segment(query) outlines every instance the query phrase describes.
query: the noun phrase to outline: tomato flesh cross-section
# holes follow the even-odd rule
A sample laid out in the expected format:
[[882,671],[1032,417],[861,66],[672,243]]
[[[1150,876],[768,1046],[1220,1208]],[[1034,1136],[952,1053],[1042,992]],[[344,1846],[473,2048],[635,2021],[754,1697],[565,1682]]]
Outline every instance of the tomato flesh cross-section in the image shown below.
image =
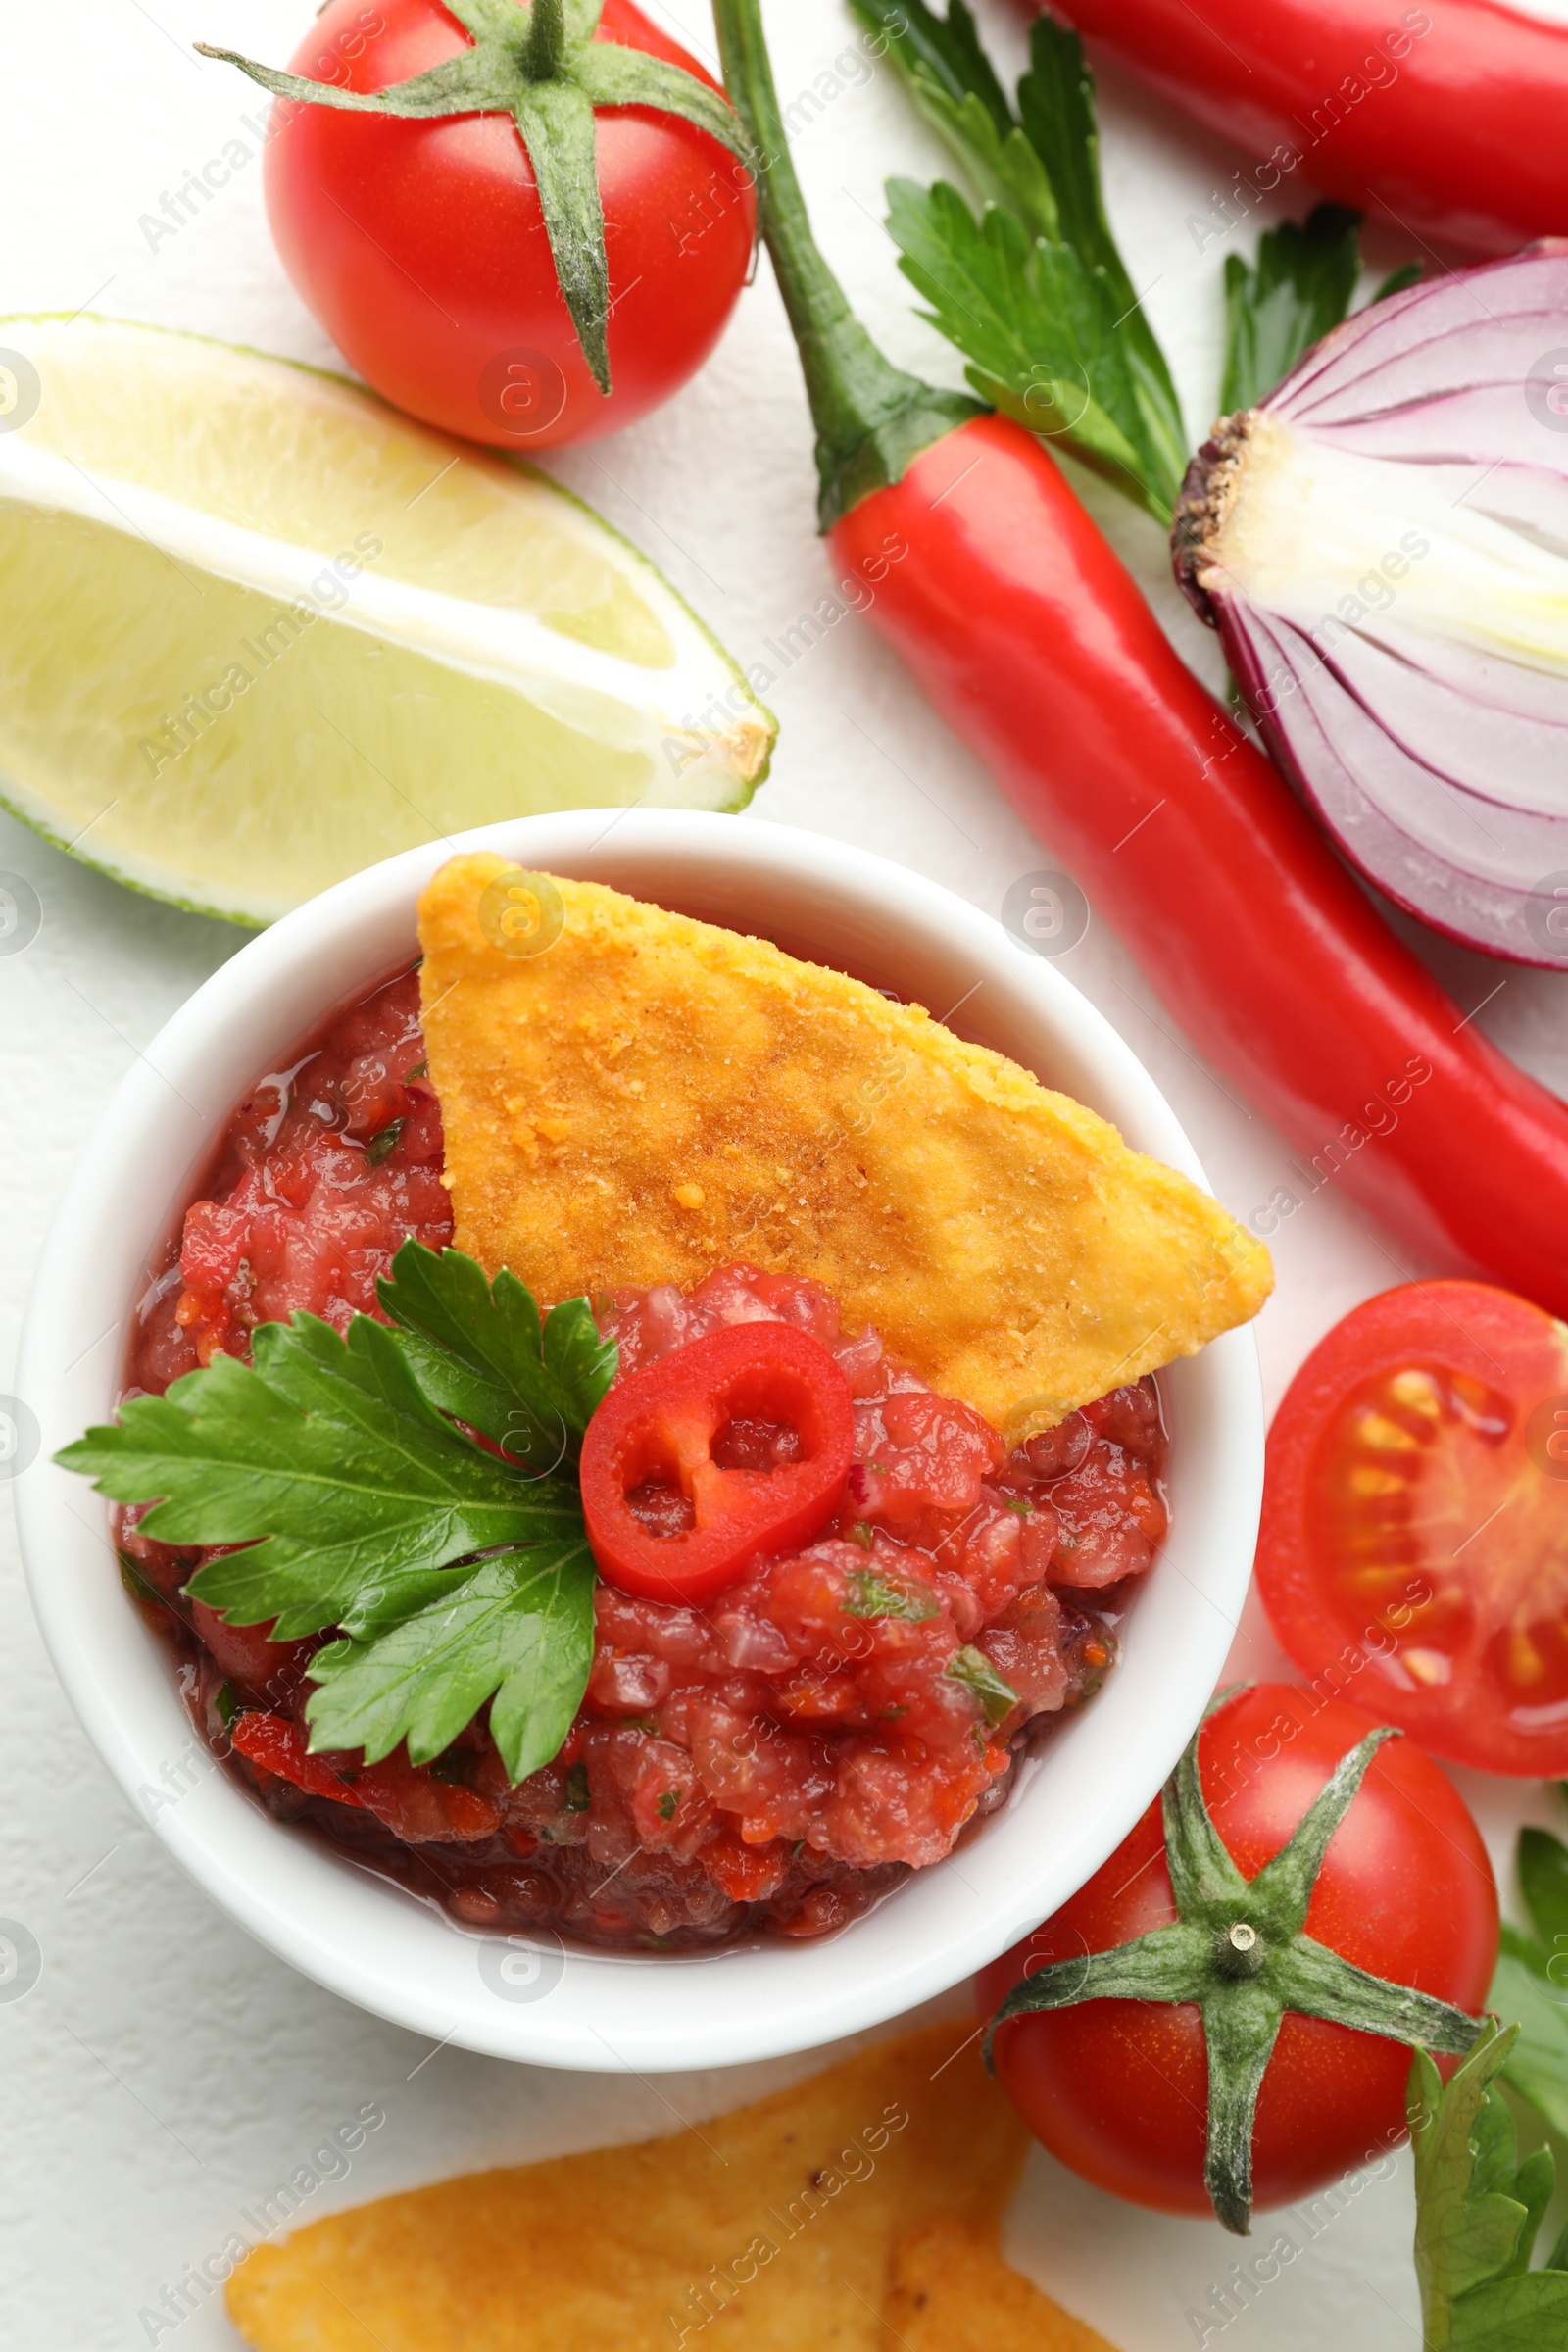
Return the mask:
[[1527,1301],[1483,1284],[1441,1280],[1395,1289],[1357,1307],[1319,1345],[1293,1382],[1271,1430],[1258,1563],[1259,1589],[1276,1631],[1297,1666],[1452,1759],[1494,1771],[1549,1778],[1568,1771],[1568,1329]]
[[853,1405],[848,1379],[826,1348],[806,1332],[773,1322],[747,1322],[717,1331],[617,1382],[596,1413],[584,1440],[579,1470],[588,1537],[602,1576],[623,1592],[662,1600],[700,1601],[736,1581],[757,1557],[795,1549],[818,1534],[842,1495],[856,1441]]

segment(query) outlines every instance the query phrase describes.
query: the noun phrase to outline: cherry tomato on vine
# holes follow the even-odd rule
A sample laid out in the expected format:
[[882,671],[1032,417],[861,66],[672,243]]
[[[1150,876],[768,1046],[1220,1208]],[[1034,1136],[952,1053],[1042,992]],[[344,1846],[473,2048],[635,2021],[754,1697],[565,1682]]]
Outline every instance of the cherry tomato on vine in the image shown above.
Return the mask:
[[714,1331],[613,1385],[589,1423],[579,1461],[583,1509],[591,1547],[603,1578],[622,1592],[657,1600],[700,1601],[737,1580],[759,1555],[794,1550],[817,1535],[843,1494],[855,1442],[854,1410],[847,1377],[829,1351],[807,1332],[778,1323],[754,1321]]
[[[1197,2215],[1210,2211],[1204,2153],[1211,2080],[1203,2025],[1194,2000],[1092,1998],[1012,2017],[998,2028],[993,2051],[999,2080],[1036,2136],[1064,2164],[1111,2193],[1160,2210]],[[1422,1750],[1396,1734],[1378,1746],[1317,1867],[1304,1916],[1305,1936],[1390,1986],[1413,1988],[1472,2017],[1487,1995],[1498,1948],[1498,1903],[1481,1834],[1449,1781]],[[1258,2090],[1251,2141],[1250,2198],[1262,2208],[1298,2199],[1402,2139],[1411,2050],[1399,2041],[1285,2008]],[[1336,1768],[1373,1729],[1359,1710],[1301,1689],[1266,1684],[1224,1702],[1202,1727],[1197,1749],[1203,1796],[1220,1843],[1249,1886],[1289,1842]],[[977,1980],[978,2012],[989,2019],[1011,1988],[1063,1962],[1071,1998],[1087,1981],[1085,1955],[1105,1953],[1178,1919],[1158,1803],[1074,1898]],[[1234,1950],[1260,1963],[1256,1986],[1268,1988],[1269,1907],[1241,1889]],[[1345,1989],[1352,2005],[1364,1990],[1352,1980]]]
[[1446,1280],[1397,1287],[1356,1307],[1313,1350],[1293,1381],[1271,1427],[1257,1566],[1260,1593],[1281,1643],[1306,1676],[1352,1680],[1357,1704],[1410,1731],[1439,1754],[1493,1772],[1546,1779],[1568,1773],[1568,1328],[1516,1295],[1477,1282]]
[[[266,194],[271,230],[290,278],[350,363],[385,397],[425,421],[479,442],[530,452],[617,430],[664,401],[707,360],[751,268],[756,204],[747,167],[696,122],[650,105],[597,103],[592,126],[609,283],[597,301],[612,389],[598,386],[559,278],[531,154],[504,110],[417,118],[350,111],[283,96],[265,156]],[[458,17],[433,0],[330,0],[291,61],[292,74],[347,91],[381,92],[463,56],[471,46]],[[593,38],[678,68],[710,93],[712,77],[627,0],[607,0]],[[556,178],[580,210],[587,161],[566,156]],[[590,204],[574,249],[597,234]],[[532,20],[518,11],[520,51]]]

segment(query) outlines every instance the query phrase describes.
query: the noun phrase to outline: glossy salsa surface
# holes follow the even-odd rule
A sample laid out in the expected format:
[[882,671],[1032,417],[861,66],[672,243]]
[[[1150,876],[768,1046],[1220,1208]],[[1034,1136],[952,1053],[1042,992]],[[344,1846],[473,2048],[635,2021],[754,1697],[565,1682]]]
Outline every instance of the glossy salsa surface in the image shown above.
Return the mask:
[[[600,1327],[619,1342],[621,1377],[725,1326],[769,1319],[806,1329],[837,1357],[855,1399],[855,1460],[829,1520],[806,1548],[761,1561],[699,1609],[597,1590],[595,1660],[583,1706],[557,1760],[512,1788],[480,1714],[431,1766],[413,1768],[401,1751],[367,1771],[356,1754],[325,1758],[345,1796],[314,1794],[232,1748],[233,1729],[248,1711],[302,1722],[311,1655],[330,1635],[286,1644],[224,1623],[182,1592],[205,1553],[153,1544],[122,1515],[126,1578],[180,1654],[181,1683],[197,1725],[277,1819],[306,1821],[366,1862],[477,1929],[550,1929],[609,1946],[692,1948],[757,1931],[810,1937],[842,1926],[907,1874],[948,1854],[966,1826],[1002,1801],[1016,1763],[1039,1730],[1098,1685],[1113,1657],[1116,1622],[1166,1532],[1165,1437],[1152,1381],[1117,1391],[1010,1453],[979,1413],[933,1393],[886,1354],[875,1332],[843,1333],[835,1299],[816,1283],[734,1265],[685,1294],[666,1286],[596,1298]],[[179,1249],[145,1297],[132,1381],[152,1392],[220,1352],[244,1355],[254,1324],[307,1308],[343,1329],[355,1311],[375,1312],[375,1281],[409,1233],[438,1250],[452,1240],[438,1106],[425,1074],[416,975],[403,975],[343,1015],[288,1067],[259,1080],[232,1119],[213,1178],[186,1213]],[[791,1432],[736,1421],[724,1435],[731,1467],[763,1469],[787,1455]],[[680,1499],[643,1496],[649,1526]]]

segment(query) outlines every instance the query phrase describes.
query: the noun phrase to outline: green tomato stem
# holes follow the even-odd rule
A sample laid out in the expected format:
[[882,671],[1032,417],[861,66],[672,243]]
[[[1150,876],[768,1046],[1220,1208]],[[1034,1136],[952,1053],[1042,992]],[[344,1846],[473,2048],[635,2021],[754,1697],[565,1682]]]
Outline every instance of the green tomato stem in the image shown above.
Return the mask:
[[[1283,1849],[1250,1881],[1244,1879],[1214,1827],[1203,1793],[1199,1763],[1200,1725],[1162,1791],[1165,1855],[1177,1919],[1130,1942],[1043,1968],[1016,1984],[991,2022],[986,2044],[988,2064],[998,2030],[1013,2018],[1104,1998],[1199,2006],[1209,2063],[1205,2183],[1219,2220],[1236,2234],[1248,2234],[1251,2208],[1251,2137],[1258,2093],[1285,2013],[1308,2015],[1423,2049],[1464,2055],[1482,2034],[1482,2024],[1448,2003],[1372,1976],[1303,1932],[1313,1888],[1333,1834],[1346,1815],[1380,1745],[1400,1735],[1390,1726],[1375,1730],[1342,1760]],[[1202,1722],[1246,1688],[1240,1685],[1217,1695]]]
[[532,0],[527,40],[523,56],[523,69],[531,82],[551,81],[559,75],[564,56],[566,36],[564,0]]

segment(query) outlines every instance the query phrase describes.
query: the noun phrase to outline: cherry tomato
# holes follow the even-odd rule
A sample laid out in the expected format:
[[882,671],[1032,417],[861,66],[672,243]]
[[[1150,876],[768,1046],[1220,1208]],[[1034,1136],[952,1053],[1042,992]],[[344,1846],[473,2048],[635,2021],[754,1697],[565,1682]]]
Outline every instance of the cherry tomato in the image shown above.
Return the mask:
[[854,1404],[846,1376],[830,1352],[807,1332],[777,1322],[728,1325],[647,1365],[613,1386],[589,1423],[580,1457],[581,1492],[590,1544],[603,1577],[621,1592],[662,1600],[699,1601],[736,1581],[759,1555],[794,1550],[819,1533],[843,1494],[855,1444]]
[[[277,249],[298,291],[354,368],[392,402],[434,425],[480,442],[530,452],[617,430],[662,403],[703,364],[715,343],[750,269],[755,225],[755,196],[742,169],[713,138],[681,118],[637,108],[600,110],[595,126],[611,297],[608,342],[612,390],[605,397],[592,380],[555,273],[531,167],[512,120],[495,114],[416,121],[281,103],[264,162],[268,212]],[[352,0],[330,0],[289,64],[292,72],[346,88],[379,90],[459,55],[469,44],[457,21],[435,0],[379,0],[371,12]],[[595,38],[648,51],[711,84],[711,76],[627,0],[607,0]]]
[[[1065,2165],[1113,2194],[1162,2210],[1199,2216],[1211,2211],[1203,2180],[1207,2078],[1205,2043],[1197,2006],[1113,2000],[1018,2017],[997,2033],[997,2075],[1033,2132]],[[1487,1852],[1470,1814],[1442,1771],[1409,1740],[1386,1741],[1326,1851],[1307,1915],[1305,1933],[1366,1971],[1477,2011],[1487,1994],[1498,1947],[1498,1903]],[[1260,2089],[1253,2140],[1254,2198],[1260,2208],[1290,2202],[1380,2155],[1402,2138],[1410,2051],[1394,2041],[1288,2012]],[[1372,1728],[1358,1709],[1291,1687],[1262,1685],[1218,1711],[1201,1734],[1199,1764],[1208,1808],[1226,1847],[1249,1879],[1282,1848],[1338,1763]],[[1175,1920],[1157,1802],[1106,1863],[1054,1918],[979,1977],[978,2009],[988,2019],[1012,1984],[1043,1962],[1112,1947]]]
[[1294,1379],[1271,1428],[1257,1567],[1260,1593],[1279,1639],[1298,1667],[1328,1690],[1352,1690],[1357,1704],[1413,1733],[1438,1753],[1494,1772],[1545,1779],[1568,1773],[1568,1328],[1522,1298],[1483,1283],[1446,1280],[1397,1287],[1358,1306],[1320,1343]]

